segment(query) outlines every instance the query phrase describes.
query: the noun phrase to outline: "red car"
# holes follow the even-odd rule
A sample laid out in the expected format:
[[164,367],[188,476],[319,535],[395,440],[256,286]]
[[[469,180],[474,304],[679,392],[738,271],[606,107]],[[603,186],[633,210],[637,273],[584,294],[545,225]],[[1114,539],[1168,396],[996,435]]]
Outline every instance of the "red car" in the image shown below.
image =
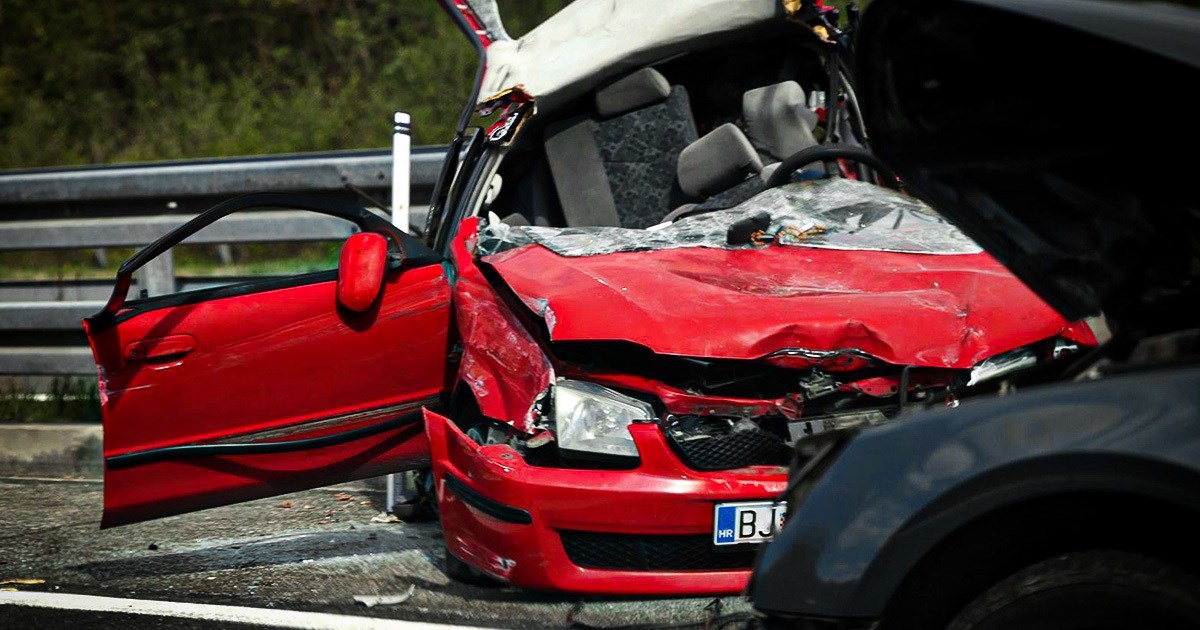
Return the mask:
[[[920,201],[906,195],[865,149],[852,91],[838,66],[837,33],[771,0],[641,3],[577,0],[521,39],[509,39],[490,1],[443,3],[482,54],[480,78],[434,195],[426,237],[414,238],[364,208],[276,194],[250,195],[219,204],[123,263],[108,306],[84,322],[98,367],[105,426],[105,527],[398,471],[426,468],[445,532],[448,573],[502,580],[521,587],[612,594],[733,593],[745,587],[757,545],[772,536],[786,515],[779,503],[794,438],[823,429],[889,418],[915,406],[954,405],[959,396],[999,389],[1013,371],[1053,376],[1058,356],[1096,342],[1089,325],[1064,321],[1001,265]],[[168,295],[129,299],[133,272],[180,241],[234,211],[282,207],[310,211],[350,225],[337,269]],[[487,131],[466,129],[475,108],[501,115]]]

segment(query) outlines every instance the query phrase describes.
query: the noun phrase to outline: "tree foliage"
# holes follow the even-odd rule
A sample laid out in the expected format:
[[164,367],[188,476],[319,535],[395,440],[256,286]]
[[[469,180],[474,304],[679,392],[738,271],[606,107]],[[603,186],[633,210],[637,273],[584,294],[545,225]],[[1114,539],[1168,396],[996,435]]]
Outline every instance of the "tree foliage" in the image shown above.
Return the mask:
[[[466,98],[476,65],[474,52],[434,0],[119,0],[0,0],[0,168],[272,153],[385,146],[389,144],[390,112],[400,108],[413,113],[415,141],[420,144],[446,142]],[[501,4],[510,33],[520,34],[563,5],[565,0],[510,0]]]

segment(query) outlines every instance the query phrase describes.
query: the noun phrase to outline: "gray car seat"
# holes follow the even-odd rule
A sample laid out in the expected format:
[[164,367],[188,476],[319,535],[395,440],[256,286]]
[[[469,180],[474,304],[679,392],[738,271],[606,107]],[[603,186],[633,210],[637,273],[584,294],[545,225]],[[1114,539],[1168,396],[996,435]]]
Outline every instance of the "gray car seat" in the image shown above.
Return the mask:
[[549,126],[545,134],[546,157],[567,226],[615,226],[642,228],[658,223],[663,215],[687,198],[676,183],[677,161],[681,151],[698,138],[686,90],[679,86],[670,86],[661,72],[645,67],[598,90],[595,95],[595,115],[574,118]]
[[803,149],[818,144],[812,132],[818,122],[816,114],[807,108],[805,93],[796,81],[786,81],[746,91],[742,100],[743,118],[747,135],[765,164],[777,163]]
[[663,221],[671,221],[692,213],[734,206],[762,191],[767,177],[781,160],[805,148],[818,144],[812,133],[817,121],[815,114],[805,106],[805,91],[794,81],[787,81],[747,91],[743,96],[743,121],[746,131],[731,123],[720,126],[687,147],[680,153],[677,174],[681,189],[698,201],[680,206],[664,217]]
[[677,180],[682,191],[697,201],[678,206],[659,221],[671,221],[695,212],[731,206],[755,194],[765,187],[760,175],[764,167],[760,156],[741,129],[732,123],[727,123],[718,127],[685,148],[680,154],[677,165]]

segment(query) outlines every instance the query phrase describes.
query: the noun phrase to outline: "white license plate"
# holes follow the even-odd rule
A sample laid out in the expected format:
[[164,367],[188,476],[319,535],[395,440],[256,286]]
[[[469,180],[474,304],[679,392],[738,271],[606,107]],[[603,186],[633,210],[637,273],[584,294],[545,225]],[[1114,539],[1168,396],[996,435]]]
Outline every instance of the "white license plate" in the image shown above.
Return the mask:
[[714,545],[728,545],[748,543],[760,543],[770,540],[780,529],[783,525],[786,514],[786,504],[782,502],[760,501],[756,502],[737,502],[716,504],[714,515]]

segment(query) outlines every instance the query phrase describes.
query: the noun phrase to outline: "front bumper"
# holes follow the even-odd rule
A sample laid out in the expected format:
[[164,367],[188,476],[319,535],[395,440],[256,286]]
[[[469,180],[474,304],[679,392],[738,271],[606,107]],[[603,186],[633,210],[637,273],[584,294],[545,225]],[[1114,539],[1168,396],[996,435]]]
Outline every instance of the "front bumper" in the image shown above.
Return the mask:
[[745,589],[754,548],[718,549],[711,545],[714,507],[719,502],[774,499],[786,488],[785,468],[760,466],[727,471],[699,472],[683,466],[656,425],[632,425],[630,429],[642,463],[634,470],[589,470],[534,467],[507,445],[479,446],[446,418],[426,410],[426,428],[448,552],[489,575],[524,588],[608,594],[664,595],[737,593]]

